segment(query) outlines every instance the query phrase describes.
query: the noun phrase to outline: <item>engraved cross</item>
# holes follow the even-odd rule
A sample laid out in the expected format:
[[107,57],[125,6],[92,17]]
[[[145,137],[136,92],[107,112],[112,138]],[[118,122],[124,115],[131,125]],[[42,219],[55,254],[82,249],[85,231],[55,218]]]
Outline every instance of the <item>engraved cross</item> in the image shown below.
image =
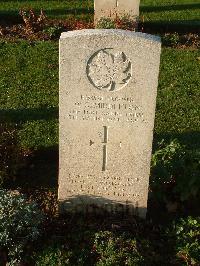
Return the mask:
[[[108,156],[108,126],[103,126],[103,142],[102,140],[103,148],[103,154],[102,167],[102,171],[106,171],[107,170]],[[91,147],[94,143],[94,141],[90,140],[90,145]],[[121,148],[122,142],[120,140],[119,144],[120,149]]]
[[102,127],[104,128],[104,134],[103,149],[103,158],[102,171],[105,171],[106,170],[107,162],[107,151],[108,135],[108,127],[106,126]]

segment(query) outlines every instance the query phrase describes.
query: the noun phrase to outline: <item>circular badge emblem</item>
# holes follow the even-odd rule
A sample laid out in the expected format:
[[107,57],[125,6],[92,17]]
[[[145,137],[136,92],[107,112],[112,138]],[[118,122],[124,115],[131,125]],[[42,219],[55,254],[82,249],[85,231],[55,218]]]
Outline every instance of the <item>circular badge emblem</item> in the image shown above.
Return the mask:
[[103,49],[98,51],[91,56],[87,64],[87,75],[89,80],[93,85],[97,89],[105,91],[117,91],[123,88],[127,85],[130,80],[132,76],[132,66],[131,62],[127,57],[124,52],[115,52],[111,49],[107,48],[108,49]]

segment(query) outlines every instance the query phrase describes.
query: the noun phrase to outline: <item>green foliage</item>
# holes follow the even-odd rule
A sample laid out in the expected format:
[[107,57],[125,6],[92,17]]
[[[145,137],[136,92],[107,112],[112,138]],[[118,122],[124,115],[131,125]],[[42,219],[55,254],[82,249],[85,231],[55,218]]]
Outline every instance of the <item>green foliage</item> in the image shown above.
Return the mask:
[[[0,103],[1,107],[0,162],[0,183],[9,178],[15,178],[19,168],[23,166],[23,152],[22,147],[37,149],[50,147],[58,145],[58,44],[53,42],[25,42],[9,43],[3,40],[0,44]],[[155,130],[156,136],[171,135],[184,140],[185,146],[175,139],[169,143],[161,142],[152,159],[152,173],[151,188],[160,200],[177,199],[186,200],[198,195],[200,188],[200,173],[199,134],[200,122],[199,117],[200,99],[199,51],[163,48],[162,52],[157,102]],[[175,248],[177,259],[177,265],[200,265],[200,234],[200,220],[189,217],[174,224],[163,238],[156,223],[151,233],[148,227],[136,228],[136,234],[140,235],[139,245],[134,236],[128,238],[123,234],[116,234],[106,231],[96,233],[94,242],[93,224],[86,229],[75,225],[75,230],[69,230],[74,226],[72,221],[67,227],[65,245],[51,245],[47,247],[42,246],[40,251],[35,256],[35,265],[59,265],[95,265],[99,266],[114,265],[173,265],[174,251],[168,254],[168,250]],[[18,261],[29,244],[39,236],[39,228],[43,216],[34,204],[26,201],[22,196],[1,190],[0,195],[0,248],[7,249],[11,265]],[[199,25],[199,4],[190,0],[141,0],[140,13],[145,21],[181,24],[188,23]],[[0,10],[2,18],[19,18],[19,8],[35,8],[37,13],[42,7],[47,16],[61,18],[72,16],[90,18],[93,7],[93,0],[83,1],[78,0],[70,1],[37,1],[33,0],[11,1],[2,0]],[[118,20],[105,19],[101,21],[101,28],[133,28],[133,24],[125,17],[122,21]],[[42,161],[34,167],[34,182],[41,185],[40,180],[44,180],[44,171],[49,175],[50,165],[44,165]],[[169,35],[165,35],[163,39],[165,45],[175,45],[180,41],[178,34],[174,33]],[[44,31],[53,38],[58,36],[61,29],[57,27],[50,27]],[[6,123],[16,123],[16,131],[8,128],[2,130]],[[189,151],[188,147],[192,142],[195,148]],[[170,247],[168,242],[170,238],[174,241]],[[59,224],[55,224],[58,230]],[[98,221],[98,231],[100,226]],[[53,172],[53,176],[57,175]]]
[[136,240],[132,239],[128,239],[123,236],[115,236],[112,232],[106,231],[101,231],[103,232],[96,233],[94,243],[94,250],[97,252],[98,256],[98,262],[95,264],[98,266],[112,266],[119,265],[117,266],[127,265],[131,266],[132,265],[139,265],[143,260],[142,256],[138,252],[136,244]]
[[194,218],[190,217],[180,219],[176,224],[174,221],[172,228],[167,229],[167,236],[175,238],[175,244],[176,242],[175,250],[177,254],[177,258],[183,263],[180,265],[199,265],[200,263],[200,217]]
[[177,34],[179,33],[175,33],[171,34],[167,34],[163,36],[162,40],[162,44],[166,46],[172,46],[172,47],[177,45],[179,43],[180,39],[179,35]]
[[93,244],[94,234],[92,228],[88,229],[85,220],[86,216],[77,215],[74,220],[72,216],[70,219],[59,219],[57,220],[48,236],[45,240],[45,244],[40,242],[39,246],[35,250],[33,254],[31,254],[31,262],[35,265],[42,266],[48,265],[53,266],[62,265],[66,265],[75,266],[73,265],[81,266],[85,265],[90,266],[94,265],[95,260],[94,259],[95,256],[92,249]]
[[70,262],[70,258],[72,254],[72,252],[68,251],[64,246],[58,247],[51,246],[46,248],[41,252],[36,254],[34,258],[34,265],[37,266],[67,266],[71,265]]
[[200,152],[193,150],[194,151],[188,150],[175,139],[171,141],[168,145],[163,141],[159,144],[158,150],[153,154],[152,159],[152,172],[151,187],[153,191],[158,197],[159,199],[166,200],[168,196],[172,199],[185,200],[197,195],[200,190]]
[[121,18],[117,19],[116,20],[117,28],[120,29],[135,31],[138,27],[139,18],[136,16],[132,16],[128,14],[124,14]]
[[53,39],[58,38],[63,30],[63,28],[58,26],[52,26],[47,28],[46,28],[42,31],[45,33],[49,35],[51,39]]
[[[81,266],[85,265],[90,266],[116,266],[114,265],[122,266],[127,265],[131,266],[152,265],[185,265],[186,262],[194,262],[197,264],[188,263],[187,265],[199,265],[199,242],[200,222],[199,218],[193,219],[190,217],[182,219],[168,227],[145,221],[140,221],[136,219],[126,221],[123,219],[118,222],[126,225],[125,233],[121,230],[107,231],[101,231],[101,226],[99,221],[99,217],[90,221],[91,216],[83,225],[81,217],[74,217],[70,222],[65,220],[61,223],[55,224],[57,230],[61,225],[62,236],[57,238],[51,235],[45,245],[40,243],[42,247],[37,247],[38,252],[32,254],[32,263],[37,266],[51,266],[64,265],[75,266],[73,265]],[[103,227],[109,224],[108,217],[104,217]],[[130,223],[131,221],[135,224]]]
[[96,28],[103,29],[119,29],[130,30],[134,31],[137,27],[137,18],[131,16],[127,14],[126,14],[122,17],[118,17],[114,19],[113,18],[105,17],[100,18],[97,23]]
[[0,190],[0,247],[1,249],[5,248],[7,251],[10,263],[10,265],[14,265],[14,263],[20,259],[23,252],[26,246],[29,242],[37,239],[40,234],[40,225],[44,218],[41,212],[37,207],[35,203],[26,201],[25,197],[16,192],[11,192],[4,190]]
[[116,28],[115,23],[115,21],[113,19],[109,18],[105,18],[101,17],[96,26],[96,28],[103,29],[112,29]]

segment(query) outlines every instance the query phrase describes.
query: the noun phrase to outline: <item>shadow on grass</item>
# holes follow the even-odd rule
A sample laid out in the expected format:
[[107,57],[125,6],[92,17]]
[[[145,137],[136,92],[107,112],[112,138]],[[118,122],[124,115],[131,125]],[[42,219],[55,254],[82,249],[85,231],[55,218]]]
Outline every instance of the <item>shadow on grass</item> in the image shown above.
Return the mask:
[[139,25],[139,30],[142,30],[143,32],[150,33],[160,33],[171,32],[171,33],[175,32],[183,34],[188,33],[200,33],[200,21],[194,20],[172,20],[170,21],[154,21],[140,22]]
[[[15,189],[19,187],[24,190],[29,189],[52,189],[57,190],[58,182],[58,172],[59,158],[58,145],[47,147],[42,147],[36,150],[31,150],[29,155],[24,157],[25,162],[21,168],[17,169],[16,178],[13,182],[9,182],[5,187]],[[42,107],[37,109],[5,110],[1,110],[0,115],[0,122],[4,121],[2,124],[10,123],[15,124],[19,122],[19,128],[25,122],[30,121],[41,120],[39,119],[48,120],[53,120],[58,118],[58,108],[54,107],[50,108]],[[177,139],[180,144],[185,145],[187,150],[200,150],[200,131],[189,131],[191,132],[175,133],[177,132],[159,133],[160,134],[154,133],[153,150],[153,154],[158,148],[158,144],[163,138],[167,144],[170,140]],[[160,206],[156,206],[155,201],[152,205],[150,202],[150,213],[153,213],[160,208]],[[165,212],[162,216],[165,217]],[[156,218],[156,212],[155,215],[153,214]],[[16,133],[18,129],[17,127]],[[192,208],[188,208],[189,210]]]
[[195,3],[191,4],[174,4],[168,5],[152,6],[140,6],[140,12],[154,12],[171,11],[179,11],[183,10],[184,11],[188,9],[200,9],[200,3]]
[[11,186],[25,188],[57,188],[58,180],[58,168],[59,160],[58,149],[58,146],[57,146],[52,147],[38,150],[33,152],[27,159],[25,167],[19,170],[15,181]]
[[[24,167],[18,171],[16,181],[12,184],[9,185],[13,188],[21,187],[19,188],[23,189],[57,189],[58,185],[59,167],[58,169],[59,161],[59,157],[58,146],[54,146],[50,148],[45,148],[32,152],[31,156],[28,157],[26,163]],[[153,153],[154,153],[158,145],[158,142],[163,139],[167,142],[171,140],[176,138],[181,144],[186,145],[187,149],[200,149],[200,132],[188,132],[180,134],[176,133],[160,134],[155,134],[154,138]],[[149,210],[150,210],[148,215],[152,216],[153,214],[155,220],[166,220],[166,212],[161,204],[154,201],[149,201]],[[194,214],[197,208],[189,208],[185,208]],[[160,214],[159,218],[156,216],[159,209]],[[76,199],[72,199],[72,201],[76,201]]]
[[20,23],[21,25],[23,22],[23,20],[19,14],[19,12],[15,11],[9,11],[11,10],[7,11],[6,10],[4,11],[0,11],[0,25],[11,25]]
[[45,12],[47,16],[59,18],[59,16],[68,15],[85,15],[94,14],[94,10],[90,8],[79,8],[81,7],[77,8],[65,9],[64,8],[48,10],[45,11],[47,12]]
[[[59,118],[59,112],[58,107],[48,107],[44,106],[39,108],[15,109],[7,109],[9,110],[1,109],[0,112],[0,123],[10,124],[18,124],[16,123],[22,124],[29,121],[44,120],[54,120]],[[179,140],[179,142],[192,148],[195,148],[200,149],[200,132],[198,131],[187,131],[189,132],[177,133],[174,132],[154,134],[154,146],[160,141],[163,139],[167,140],[175,139],[175,138]]]
[[[58,162],[59,158],[58,149],[58,145],[56,145],[48,148],[42,147],[36,150],[30,152],[30,156],[26,157],[25,167],[18,172],[16,181],[14,185],[22,187],[57,187],[58,173]],[[14,125],[19,123],[19,129],[24,122],[30,121],[45,120],[49,121],[53,120],[58,119],[58,109],[59,108],[55,107],[49,108],[43,107],[36,109],[30,109],[8,110],[0,110],[0,120],[1,124],[9,124]],[[186,146],[186,149],[193,150],[200,150],[200,131],[189,131],[191,132],[175,133],[177,132],[161,133],[154,133],[153,150],[153,154],[157,150],[159,141],[160,142],[163,138],[167,143],[174,139],[178,139],[179,143]]]
[[13,123],[23,123],[27,121],[41,120],[43,119],[47,120],[58,119],[58,107],[48,107],[48,109],[46,106],[38,108],[16,109],[10,109],[6,110],[4,109],[0,110],[0,122]]
[[191,132],[175,133],[161,133],[157,134],[157,133],[154,134],[153,147],[153,152],[155,151],[159,142],[163,139],[167,142],[169,142],[174,139],[177,139],[179,143],[186,146],[187,149],[193,149],[200,150],[200,131],[189,131]]
[[[58,18],[61,16],[68,16],[73,15],[71,16],[82,15],[89,15],[94,14],[94,10],[90,8],[82,8],[78,7],[80,8],[63,9],[65,8],[46,10],[44,8],[44,12],[47,16],[47,18]],[[23,23],[23,21],[20,15],[19,16],[19,11],[15,11],[11,10],[12,11],[3,10],[5,11],[0,11],[0,25],[11,25],[19,23]],[[34,11],[36,14],[40,14],[40,9],[34,9]]]

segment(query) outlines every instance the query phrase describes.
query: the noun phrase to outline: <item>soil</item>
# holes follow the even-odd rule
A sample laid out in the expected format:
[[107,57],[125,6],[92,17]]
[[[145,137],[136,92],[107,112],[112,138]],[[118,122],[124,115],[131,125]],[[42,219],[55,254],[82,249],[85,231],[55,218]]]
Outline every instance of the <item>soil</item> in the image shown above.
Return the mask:
[[[89,29],[94,28],[93,22],[89,22],[78,20],[72,18],[67,20],[47,19],[40,25],[37,24],[36,28],[34,22],[24,23],[20,23],[12,25],[11,23],[6,25],[5,23],[0,26],[0,40],[4,41],[8,41],[15,42],[21,39],[29,41],[37,41],[58,40],[62,31],[67,31],[85,29]],[[168,32],[159,31],[151,30],[145,27],[140,22],[138,29],[139,31],[144,32],[151,34],[156,34],[162,36],[162,43],[164,47],[172,47],[180,49],[200,49],[200,34],[197,32],[186,32],[182,33],[167,31]],[[132,29],[134,32],[135,28]],[[131,30],[131,28],[128,29]]]

